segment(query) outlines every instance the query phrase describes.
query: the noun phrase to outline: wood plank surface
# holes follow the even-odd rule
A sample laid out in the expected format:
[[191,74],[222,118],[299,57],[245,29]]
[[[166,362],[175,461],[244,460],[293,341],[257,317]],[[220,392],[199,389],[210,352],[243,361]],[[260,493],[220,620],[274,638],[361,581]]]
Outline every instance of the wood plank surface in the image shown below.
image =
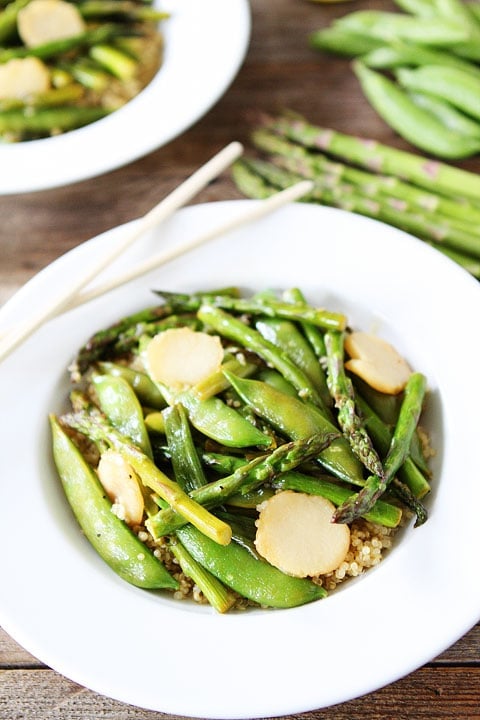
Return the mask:
[[[310,50],[307,39],[310,32],[353,9],[372,7],[392,9],[394,4],[380,0],[325,5],[299,0],[251,0],[252,37],[245,63],[224,96],[200,121],[178,138],[145,157],[105,175],[57,189],[0,198],[0,305],[43,267],[78,244],[111,227],[140,216],[228,142],[239,139],[247,145],[252,119],[258,111],[270,112],[288,106],[317,123],[368,136],[401,148],[408,146],[383,123],[365,101],[346,60],[321,55]],[[370,695],[328,709],[309,712],[295,717],[305,720],[475,720],[480,719],[480,625],[476,626],[452,647],[418,671]],[[174,716],[133,708],[88,691],[44,666],[0,629],[0,720],[116,720],[162,718],[173,720]],[[196,197],[194,203],[240,198],[227,172]],[[478,158],[462,162],[462,166],[479,172]]]

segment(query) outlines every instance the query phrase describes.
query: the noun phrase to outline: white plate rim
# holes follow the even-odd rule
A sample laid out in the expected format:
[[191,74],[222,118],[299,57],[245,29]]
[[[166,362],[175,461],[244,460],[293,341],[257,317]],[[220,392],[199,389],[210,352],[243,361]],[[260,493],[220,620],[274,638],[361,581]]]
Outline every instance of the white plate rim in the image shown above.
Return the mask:
[[[410,531],[383,564],[322,602],[287,611],[255,611],[244,615],[218,616],[214,612],[157,599],[119,582],[78,540],[77,528],[65,527],[65,501],[43,476],[28,480],[29,460],[23,457],[14,474],[20,476],[34,510],[23,502],[22,522],[40,528],[34,549],[51,552],[62,566],[62,579],[54,566],[31,567],[29,580],[19,576],[16,562],[5,542],[16,524],[10,515],[24,494],[0,488],[0,565],[5,588],[0,599],[0,623],[19,643],[52,668],[92,690],[138,707],[194,717],[223,718],[268,717],[319,709],[366,694],[408,674],[447,648],[479,621],[480,580],[471,574],[451,583],[444,582],[454,567],[464,569],[474,556],[468,533],[480,493],[468,471],[474,455],[467,446],[474,436],[473,429],[458,435],[459,406],[455,394],[468,388],[472,402],[480,399],[480,383],[469,383],[463,374],[450,375],[451,350],[440,359],[430,380],[436,388],[448,378],[448,387],[441,386],[442,432],[449,432],[467,455],[461,458],[462,486],[471,499],[461,518],[446,507],[454,496],[449,473],[458,465],[448,437],[442,451],[442,479],[432,498],[431,517],[424,527]],[[328,274],[332,284],[319,292],[352,303],[338,283],[343,272],[354,286],[365,258],[375,259],[373,269],[363,271],[365,280],[379,277],[374,265],[389,259],[394,263],[382,292],[382,311],[368,307],[379,291],[366,288],[356,315],[389,335],[389,317],[397,312],[399,325],[413,322],[412,336],[426,345],[419,349],[406,342],[413,360],[429,364],[430,345],[439,342],[436,332],[411,315],[421,297],[426,320],[448,307],[449,341],[464,340],[463,351],[470,356],[478,349],[478,336],[465,337],[479,300],[479,285],[462,269],[416,239],[381,223],[334,209],[294,204],[249,227],[239,230],[148,276],[149,287],[156,280],[167,288],[185,278],[186,289],[193,289],[198,267],[207,260],[212,272],[206,285],[218,285],[218,271],[227,268],[227,285],[235,275],[242,284],[256,281],[265,271],[256,266],[241,267],[238,260],[247,250],[259,260],[274,252],[289,250],[292,231],[302,225],[302,236],[295,236],[295,253],[308,247],[317,261],[327,258]],[[0,370],[0,391],[9,406],[15,395],[11,385],[23,377],[33,355],[40,366],[52,359],[52,349],[73,325],[71,343],[93,320],[84,306],[56,320],[19,348]],[[200,642],[202,662],[189,677],[189,692],[182,692],[170,668],[179,666],[184,654],[169,645],[168,661],[162,663],[162,676],[169,680],[158,692],[140,676],[126,684],[134,669],[132,656],[141,650],[150,661],[158,655],[145,643],[172,641],[175,635],[161,619],[181,623],[180,635]],[[122,226],[89,241],[56,261],[25,286],[3,309],[0,327],[22,312],[52,281],[65,282],[65,268],[74,267],[103,244],[111,242],[129,226]],[[164,228],[133,251],[131,257],[140,257],[155,244],[172,242],[204,224],[215,223],[253,200],[203,204],[182,210]],[[361,654],[367,667],[359,670],[354,653],[333,650],[325,660],[324,647],[351,642],[351,628],[338,622],[353,610],[364,613],[373,597],[378,603],[374,631],[361,638]],[[150,295],[138,281],[95,302],[95,327],[105,325],[97,318],[117,318],[125,306],[141,306]],[[62,339],[60,358],[54,357],[52,381],[45,382],[45,371],[33,365],[27,388],[38,394],[39,379],[44,378],[39,414],[46,413],[45,401],[55,401],[59,391],[58,367],[65,367],[67,349]],[[80,580],[92,582],[106,601],[116,597],[119,607],[108,607],[109,628],[93,615],[99,604],[82,588],[64,588]],[[48,434],[41,417],[34,413],[24,429],[36,438],[34,449],[43,458]],[[277,259],[269,273],[274,283],[297,269],[313,278],[311,267],[292,254],[287,271]],[[403,286],[397,272],[408,269],[409,293],[400,310],[388,294]],[[247,693],[242,677],[252,649],[259,648],[259,658],[254,657],[253,685]],[[382,646],[387,635],[396,651],[387,661],[375,649],[376,640]],[[5,438],[11,448],[18,430],[23,400]],[[428,292],[416,285],[427,268],[442,286],[427,284]],[[228,661],[215,653],[215,640],[229,638]],[[107,647],[118,635],[114,627],[121,627],[125,654]],[[38,619],[32,618],[28,583],[34,582]],[[125,613],[132,615],[142,607],[134,629],[121,625]],[[0,476],[12,476],[12,464],[0,458]],[[210,675],[202,665],[214,669],[214,691],[204,686]],[[21,536],[16,543],[26,555],[29,545]],[[283,671],[289,682],[274,682]],[[397,623],[392,625],[392,611],[400,612]],[[162,629],[151,627],[155,616]],[[418,620],[418,607],[427,609]]]
[[251,16],[248,0],[206,0],[200,4],[194,0],[160,0],[156,4],[171,15],[161,26],[165,39],[164,62],[156,76],[140,94],[114,113],[94,123],[58,136],[19,143],[0,143],[0,195],[6,195],[39,191],[67,185],[100,175],[134,161],[161,147],[184,132],[212,108],[226,91],[241,67],[247,53],[251,30]]

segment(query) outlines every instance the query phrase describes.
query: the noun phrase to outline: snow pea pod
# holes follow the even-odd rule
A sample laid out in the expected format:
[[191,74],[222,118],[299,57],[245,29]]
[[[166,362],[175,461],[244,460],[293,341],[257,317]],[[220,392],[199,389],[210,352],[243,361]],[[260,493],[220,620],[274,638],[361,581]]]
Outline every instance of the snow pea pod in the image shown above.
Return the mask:
[[285,574],[239,544],[234,540],[227,546],[221,548],[203,535],[194,527],[187,525],[177,530],[177,535],[192,556],[204,567],[222,582],[245,597],[262,605],[280,608],[295,607],[326,597],[326,590],[307,579],[296,578]]
[[233,408],[229,407],[219,397],[212,397],[201,401],[194,393],[186,391],[178,395],[173,402],[179,402],[186,408],[191,424],[199,431],[208,437],[228,447],[271,446],[271,439]]
[[130,583],[139,587],[154,589],[161,588],[178,589],[178,583],[161,563],[130,529],[127,525],[112,512],[110,503],[94,471],[87,463],[78,449],[59,424],[57,418],[52,415],[50,419],[54,460],[68,501],[84,534],[101,557],[119,576]]
[[[305,374],[316,388],[324,403],[328,394],[324,373],[316,356],[308,342],[292,321],[272,319],[263,319],[256,322],[256,328],[264,338],[282,350]],[[327,404],[325,404],[325,412],[327,412]]]
[[166,407],[166,402],[162,394],[156,385],[146,373],[135,370],[127,366],[113,363],[108,361],[98,362],[98,367],[103,373],[124,378],[133,388],[141,404],[150,408],[160,410]]
[[94,375],[92,379],[100,407],[114,427],[133,441],[148,457],[152,458],[152,450],[141,407],[137,397],[130,384],[120,376],[106,375]]
[[[255,413],[262,417],[280,432],[289,438],[295,440],[308,437],[320,433],[333,433],[338,432],[338,428],[325,418],[315,406],[288,395],[261,381],[236,377],[229,374],[228,378],[235,389],[244,401],[251,406]],[[347,440],[342,437],[338,437],[324,450],[319,454],[318,461],[326,468],[336,476],[345,481],[360,485],[364,483],[362,465],[355,457],[351,451]]]
[[[395,83],[381,74],[369,69],[359,61],[355,61],[354,70],[360,82],[363,91],[370,103],[387,124],[391,126],[397,133],[417,147],[438,157],[453,159],[461,159],[477,153],[480,149],[480,139],[469,137],[454,131],[447,127],[431,113],[416,105],[410,97]],[[452,68],[441,68],[437,66],[430,66],[429,70],[444,72],[462,72]],[[403,72],[410,73],[422,72],[427,68],[423,67],[412,70],[405,70],[398,73],[400,78]],[[471,80],[476,79],[465,73]],[[418,87],[414,89],[426,89]]]
[[165,409],[162,414],[164,419],[165,429],[168,445],[171,455],[175,478],[181,488],[187,492],[206,484],[207,481],[193,440],[186,411],[181,404],[176,404]]
[[400,69],[397,73],[398,82],[404,87],[410,90],[430,93],[450,103],[473,118],[480,119],[480,79],[458,68],[430,65],[412,69]]

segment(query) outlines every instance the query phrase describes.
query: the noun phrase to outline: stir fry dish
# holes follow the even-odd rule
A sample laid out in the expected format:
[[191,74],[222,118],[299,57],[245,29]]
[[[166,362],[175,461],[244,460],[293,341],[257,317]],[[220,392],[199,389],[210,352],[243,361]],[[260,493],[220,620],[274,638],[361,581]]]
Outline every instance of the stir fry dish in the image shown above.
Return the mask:
[[153,8],[146,0],[12,0],[3,3],[0,12],[0,141],[13,142],[52,136],[92,123],[119,108],[138,94],[152,79],[161,65],[163,40],[159,25],[168,15]]
[[267,290],[247,296],[234,287],[191,294],[155,291],[159,302],[95,333],[78,352],[69,369],[72,385],[67,412],[50,415],[54,461],[69,503],[85,537],[115,573],[134,586],[170,592],[175,598],[207,603],[220,612],[250,607],[290,608],[323,598],[341,583],[377,565],[391,546],[398,530],[412,520],[417,527],[428,519],[423,499],[430,490],[431,475],[428,462],[432,452],[421,419],[427,395],[427,377],[413,369],[392,345],[377,335],[351,327],[345,314],[312,306],[297,287],[280,293]]

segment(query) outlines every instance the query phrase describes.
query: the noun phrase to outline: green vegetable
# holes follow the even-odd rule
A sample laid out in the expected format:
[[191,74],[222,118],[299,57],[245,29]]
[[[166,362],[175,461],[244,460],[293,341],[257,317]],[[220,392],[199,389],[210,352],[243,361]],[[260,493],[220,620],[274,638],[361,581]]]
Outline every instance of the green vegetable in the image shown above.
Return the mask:
[[117,430],[128,438],[144,452],[147,456],[152,457],[152,451],[148,434],[145,426],[143,414],[138,398],[130,385],[125,379],[119,376],[99,375],[94,375],[92,381],[98,398],[99,406]]
[[[297,398],[289,396],[258,380],[244,379],[229,376],[230,381],[243,400],[259,415],[286,437],[296,440],[309,437],[318,433],[332,433],[337,432],[336,426],[323,416],[315,406],[303,402]],[[337,437],[318,457],[318,461],[338,478],[356,484],[363,485],[362,467],[351,451],[348,441],[342,437]]]
[[52,414],[50,421],[53,443],[54,460],[68,500],[84,534],[98,553],[118,575],[128,582],[140,587],[152,589],[161,588],[177,589],[178,584],[161,563],[138,538],[123,521],[112,512],[110,503],[95,473],[86,462],[78,449],[62,428],[57,419]]
[[233,540],[228,546],[220,548],[190,525],[177,530],[177,535],[192,556],[223,583],[251,600],[266,606],[281,608],[295,607],[325,597],[327,592],[323,588],[309,580],[288,576],[253,554]]
[[336,511],[335,518],[337,522],[352,522],[355,518],[363,515],[371,509],[379,497],[383,494],[396,473],[408,457],[411,439],[417,425],[423,403],[426,387],[426,378],[420,373],[413,373],[407,383],[397,423],[394,430],[388,453],[384,461],[384,472],[381,476],[375,475],[369,477],[363,488],[354,496],[345,501]]
[[[355,61],[354,69],[368,100],[382,118],[404,138],[422,150],[442,158],[459,159],[471,156],[480,150],[480,139],[466,136],[448,127],[428,111],[415,104],[408,95],[399,88],[397,84],[381,74],[370,69],[359,61]],[[413,75],[426,69],[425,67],[414,70],[398,70],[398,76],[403,85],[420,90],[432,90],[432,86],[406,83],[406,74]],[[431,70],[438,71],[439,76],[446,72],[464,73],[454,68],[442,68],[438,66],[431,66]],[[465,77],[475,80],[470,74],[465,73]],[[478,113],[480,118],[480,102]]]
[[480,120],[480,78],[476,78],[470,73],[460,69],[451,67],[431,66],[426,65],[415,69],[400,68],[397,72],[397,78],[401,85],[410,90],[430,93],[450,103],[470,116]]

